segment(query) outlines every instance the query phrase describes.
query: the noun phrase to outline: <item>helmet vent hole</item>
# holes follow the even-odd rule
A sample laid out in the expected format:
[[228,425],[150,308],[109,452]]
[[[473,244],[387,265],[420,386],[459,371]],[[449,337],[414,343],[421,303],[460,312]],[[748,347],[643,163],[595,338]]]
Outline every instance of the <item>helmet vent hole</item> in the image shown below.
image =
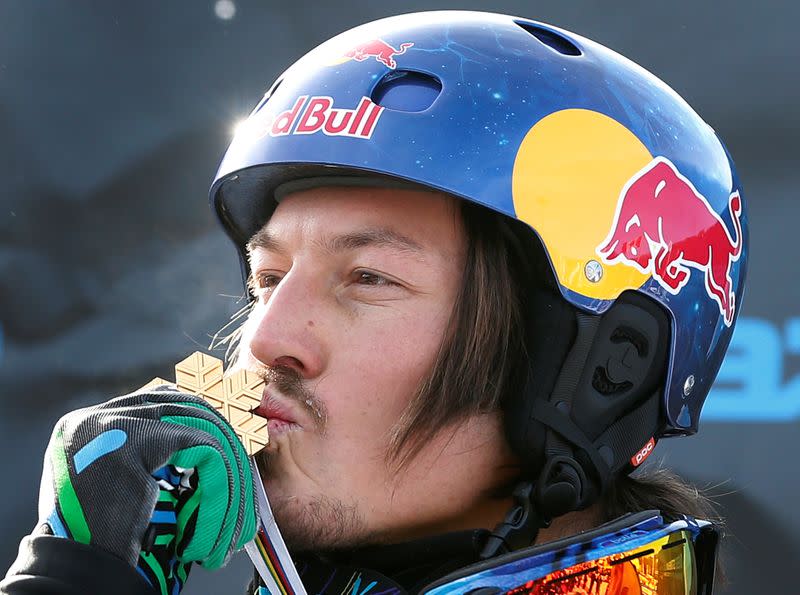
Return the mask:
[[578,56],[582,55],[581,50],[569,39],[562,34],[532,22],[516,21],[516,24],[539,40],[539,41],[553,50],[561,54],[571,56]]
[[422,112],[431,107],[436,99],[441,94],[442,84],[439,79],[429,74],[415,71],[403,70],[396,70],[385,75],[377,85],[373,91],[371,98],[373,102],[389,110],[405,112]]

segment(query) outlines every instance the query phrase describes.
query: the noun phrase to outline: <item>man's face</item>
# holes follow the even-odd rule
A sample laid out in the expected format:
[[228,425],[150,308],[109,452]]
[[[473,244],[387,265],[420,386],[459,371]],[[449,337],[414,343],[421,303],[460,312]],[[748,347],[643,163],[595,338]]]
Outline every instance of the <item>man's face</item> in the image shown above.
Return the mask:
[[467,528],[486,507],[486,484],[496,475],[494,468],[505,449],[497,415],[478,415],[442,432],[399,474],[386,459],[391,432],[432,365],[443,340],[461,283],[466,243],[456,200],[440,194],[399,189],[324,187],[297,192],[286,197],[251,243],[251,269],[257,302],[243,329],[238,367],[273,369],[259,412],[270,418],[270,442],[259,462],[264,483],[283,533],[292,547],[314,549],[412,537],[441,529]]

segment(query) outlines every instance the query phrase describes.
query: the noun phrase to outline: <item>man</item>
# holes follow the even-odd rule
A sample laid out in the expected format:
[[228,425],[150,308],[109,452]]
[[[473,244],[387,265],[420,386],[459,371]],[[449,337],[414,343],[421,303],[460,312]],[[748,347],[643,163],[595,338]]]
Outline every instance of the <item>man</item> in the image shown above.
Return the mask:
[[261,481],[308,593],[711,593],[717,531],[711,524],[682,515],[706,516],[703,499],[673,477],[629,478],[663,436],[695,433],[701,406],[724,356],[741,303],[746,263],[746,219],[733,164],[713,131],[666,85],[634,64],[585,38],[531,21],[481,13],[442,12],[385,19],[344,33],[309,53],[279,78],[234,139],[211,189],[212,206],[240,252],[253,304],[239,335],[235,366],[261,374],[268,383],[256,414],[269,419],[270,444],[258,458],[255,477],[230,426],[200,400],[168,389],[140,391],[64,417],[51,438],[40,497],[40,522],[2,586],[4,592],[178,592],[193,561],[213,569],[254,536],[254,484]]

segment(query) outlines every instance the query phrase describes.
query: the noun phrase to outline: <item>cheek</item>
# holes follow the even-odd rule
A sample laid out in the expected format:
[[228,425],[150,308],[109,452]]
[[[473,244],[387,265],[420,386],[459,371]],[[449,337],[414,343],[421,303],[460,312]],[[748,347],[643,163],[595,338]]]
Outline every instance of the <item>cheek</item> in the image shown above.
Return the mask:
[[421,381],[428,372],[438,352],[445,324],[439,317],[397,316],[384,319],[381,323],[362,328],[357,324],[351,326],[341,347],[333,351],[328,374],[318,383],[319,394],[327,397],[330,431],[347,438],[354,451],[367,442],[384,454],[389,433],[415,393]]
[[415,389],[422,378],[429,370],[439,350],[445,325],[444,316],[422,315],[398,316],[364,330],[364,334],[358,338],[357,345],[352,345],[347,359],[354,364],[360,377],[371,380],[377,384],[387,387],[411,386]]

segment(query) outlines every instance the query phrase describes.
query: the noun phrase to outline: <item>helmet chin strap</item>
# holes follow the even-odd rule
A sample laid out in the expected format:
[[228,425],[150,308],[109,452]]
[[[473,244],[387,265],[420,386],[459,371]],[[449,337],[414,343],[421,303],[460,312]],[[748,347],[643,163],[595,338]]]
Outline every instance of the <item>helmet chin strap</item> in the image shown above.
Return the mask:
[[488,537],[480,554],[480,559],[485,560],[497,555],[524,548],[534,543],[540,528],[549,526],[550,520],[542,517],[533,503],[533,483],[528,481],[518,483],[513,493],[514,504],[507,514],[503,522],[497,525]]
[[[550,313],[549,321],[539,324],[531,332],[543,332],[531,351],[531,367],[523,394],[507,403],[505,409],[507,432],[513,448],[520,455],[527,470],[526,479],[518,484],[513,494],[515,503],[504,520],[498,525],[487,540],[482,555],[483,559],[531,545],[536,539],[539,529],[548,526],[553,519],[569,512],[584,509],[597,501],[612,478],[631,471],[637,464],[632,458],[663,431],[662,395],[670,337],[670,323],[667,313],[652,300],[636,292],[626,292],[600,317],[553,306],[544,310]],[[558,374],[550,378],[535,371],[552,369],[559,357]],[[574,335],[563,329],[572,327]]]

